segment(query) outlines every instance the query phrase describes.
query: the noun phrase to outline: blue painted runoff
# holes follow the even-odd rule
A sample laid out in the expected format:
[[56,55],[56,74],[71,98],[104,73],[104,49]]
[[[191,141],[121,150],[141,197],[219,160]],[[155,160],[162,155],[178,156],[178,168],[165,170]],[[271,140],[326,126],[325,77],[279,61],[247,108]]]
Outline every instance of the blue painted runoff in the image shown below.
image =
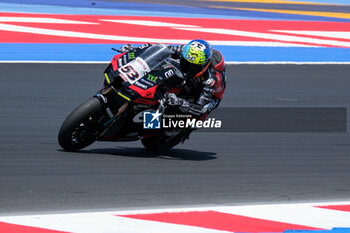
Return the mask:
[[122,2],[86,1],[86,0],[59,1],[37,0],[32,0],[29,5],[27,0],[15,0],[11,1],[7,0],[0,0],[0,12],[15,12],[38,13],[69,14],[78,14],[97,15],[122,15],[145,16],[181,17],[202,18],[219,18],[242,19],[278,20],[291,20],[314,21],[350,22],[349,19],[316,16],[298,15],[278,13],[262,12],[249,11],[245,10],[222,9],[182,6],[172,6],[161,4]]
[[[136,7],[139,6],[145,5],[144,3],[130,2],[117,1],[85,0],[30,0],[30,3],[33,4],[52,5],[71,6],[86,7],[91,6],[99,8],[110,8],[119,7],[125,4],[126,3],[130,6]],[[317,3],[326,4],[333,4],[350,5],[350,4],[349,0],[294,0],[292,1],[304,3],[305,2]],[[16,3],[20,3],[25,4],[29,2],[28,0],[0,0],[0,2]],[[161,4],[147,3],[148,5],[159,6],[164,6],[164,4]],[[172,3],[170,2],[169,2],[169,6]],[[171,6],[174,6],[173,3]]]
[[19,12],[23,13],[64,14],[70,14],[75,15],[78,13],[82,15],[100,15],[143,16],[152,16],[175,17],[209,18],[232,18],[230,11],[226,10],[214,9],[183,7],[170,7],[166,5],[160,5],[156,7],[151,7],[153,6],[148,4],[145,6],[137,5],[133,6],[129,4],[121,5],[117,7],[113,8],[100,8],[93,6],[80,7],[78,6],[49,5],[37,4],[30,4],[8,3],[0,1],[0,12]]
[[[110,48],[120,48],[122,44],[44,44],[29,44],[21,43],[17,44],[11,43],[0,43],[0,60],[3,61],[110,61],[112,57],[117,53]],[[324,48],[314,47],[310,48],[294,47],[263,47],[241,46],[212,46],[221,51],[226,61],[241,62],[300,62],[350,62],[350,48]]]

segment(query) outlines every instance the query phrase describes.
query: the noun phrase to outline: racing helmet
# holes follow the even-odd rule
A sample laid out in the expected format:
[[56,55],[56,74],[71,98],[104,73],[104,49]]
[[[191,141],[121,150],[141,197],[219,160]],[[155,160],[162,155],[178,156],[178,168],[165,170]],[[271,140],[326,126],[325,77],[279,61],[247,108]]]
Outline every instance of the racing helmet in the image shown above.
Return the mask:
[[211,62],[213,51],[212,46],[208,42],[203,40],[196,39],[191,41],[183,47],[180,57],[180,66],[182,71],[187,78],[196,78],[202,75],[208,68]]

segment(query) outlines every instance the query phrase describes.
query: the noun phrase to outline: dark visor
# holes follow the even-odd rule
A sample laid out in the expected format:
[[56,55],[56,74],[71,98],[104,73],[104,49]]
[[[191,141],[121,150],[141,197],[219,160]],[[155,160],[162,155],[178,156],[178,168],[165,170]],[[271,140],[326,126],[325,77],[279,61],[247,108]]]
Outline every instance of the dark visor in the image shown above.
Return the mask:
[[203,67],[202,66],[191,63],[184,59],[181,59],[180,64],[181,69],[185,76],[188,77],[195,77],[198,73],[202,71]]

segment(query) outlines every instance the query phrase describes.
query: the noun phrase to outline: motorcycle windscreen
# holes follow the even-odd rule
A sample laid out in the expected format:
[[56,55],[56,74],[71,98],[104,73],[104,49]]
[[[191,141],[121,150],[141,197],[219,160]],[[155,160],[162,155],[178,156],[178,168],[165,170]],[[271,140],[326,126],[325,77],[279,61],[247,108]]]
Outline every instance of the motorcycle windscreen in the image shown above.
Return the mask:
[[141,53],[139,57],[143,59],[148,65],[149,67],[152,71],[155,70],[159,69],[159,65],[169,58],[170,58],[171,54],[171,52],[168,46],[160,44],[155,44],[151,46],[142,53]]
[[171,56],[170,50],[167,46],[159,44],[155,44],[147,49],[132,61],[120,68],[118,70],[121,78],[130,85],[129,87],[140,94],[144,98],[153,98],[156,87],[159,83],[162,78],[159,74],[161,73],[161,64]]
[[137,57],[133,60],[127,64],[119,68],[118,71],[125,82],[127,82],[132,85],[140,79],[145,76],[152,71],[159,70],[162,63],[169,58],[171,54],[170,50],[166,45],[156,44],[151,46],[143,52]]

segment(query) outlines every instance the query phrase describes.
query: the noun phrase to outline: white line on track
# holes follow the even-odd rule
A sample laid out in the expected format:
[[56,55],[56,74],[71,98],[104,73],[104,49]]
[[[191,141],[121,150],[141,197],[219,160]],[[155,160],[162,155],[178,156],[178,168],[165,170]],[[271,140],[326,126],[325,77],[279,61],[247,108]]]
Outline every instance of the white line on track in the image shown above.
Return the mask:
[[286,33],[302,35],[311,36],[317,36],[331,38],[340,39],[344,39],[349,40],[350,38],[350,32],[344,31],[314,31],[296,30],[270,30],[273,32],[282,33]]
[[319,45],[328,45],[346,47],[350,47],[350,43],[348,42],[334,40],[322,39],[309,38],[296,36],[267,33],[255,32],[235,30],[228,29],[208,28],[176,28],[180,30],[185,30],[203,32],[229,35],[249,37],[257,38],[262,39],[260,38],[279,41],[283,41],[293,43],[298,42],[303,43],[307,43]]
[[230,214],[236,214],[240,215],[254,218],[287,223],[291,224],[304,225],[316,228],[331,229],[335,226],[340,227],[350,227],[350,212],[329,210],[328,209],[316,208],[310,205],[294,205],[276,206],[270,205],[272,206],[267,206],[237,207],[231,207],[215,208],[216,211],[218,211]]
[[[163,39],[149,38],[135,37],[125,36],[111,35],[91,33],[72,31],[50,29],[34,27],[13,25],[12,24],[0,23],[0,30],[14,32],[18,32],[36,34],[43,35],[56,36],[70,38],[76,38],[95,39],[111,41],[129,41],[138,42],[145,43],[143,42],[158,43],[184,44],[189,40],[171,39]],[[275,41],[271,42],[263,42],[255,41],[257,42],[243,41],[215,41],[209,40],[210,43],[214,45],[220,45],[243,46],[262,46],[285,47],[315,47],[315,45],[304,45],[296,43],[292,43],[278,42]],[[336,46],[337,45],[346,47],[350,47],[350,43],[346,44],[345,42],[341,44],[334,42]]]
[[32,23],[36,23],[55,24],[89,24],[98,25],[98,23],[88,22],[79,21],[73,20],[62,19],[52,18],[32,17],[0,17],[0,22],[17,22]]

